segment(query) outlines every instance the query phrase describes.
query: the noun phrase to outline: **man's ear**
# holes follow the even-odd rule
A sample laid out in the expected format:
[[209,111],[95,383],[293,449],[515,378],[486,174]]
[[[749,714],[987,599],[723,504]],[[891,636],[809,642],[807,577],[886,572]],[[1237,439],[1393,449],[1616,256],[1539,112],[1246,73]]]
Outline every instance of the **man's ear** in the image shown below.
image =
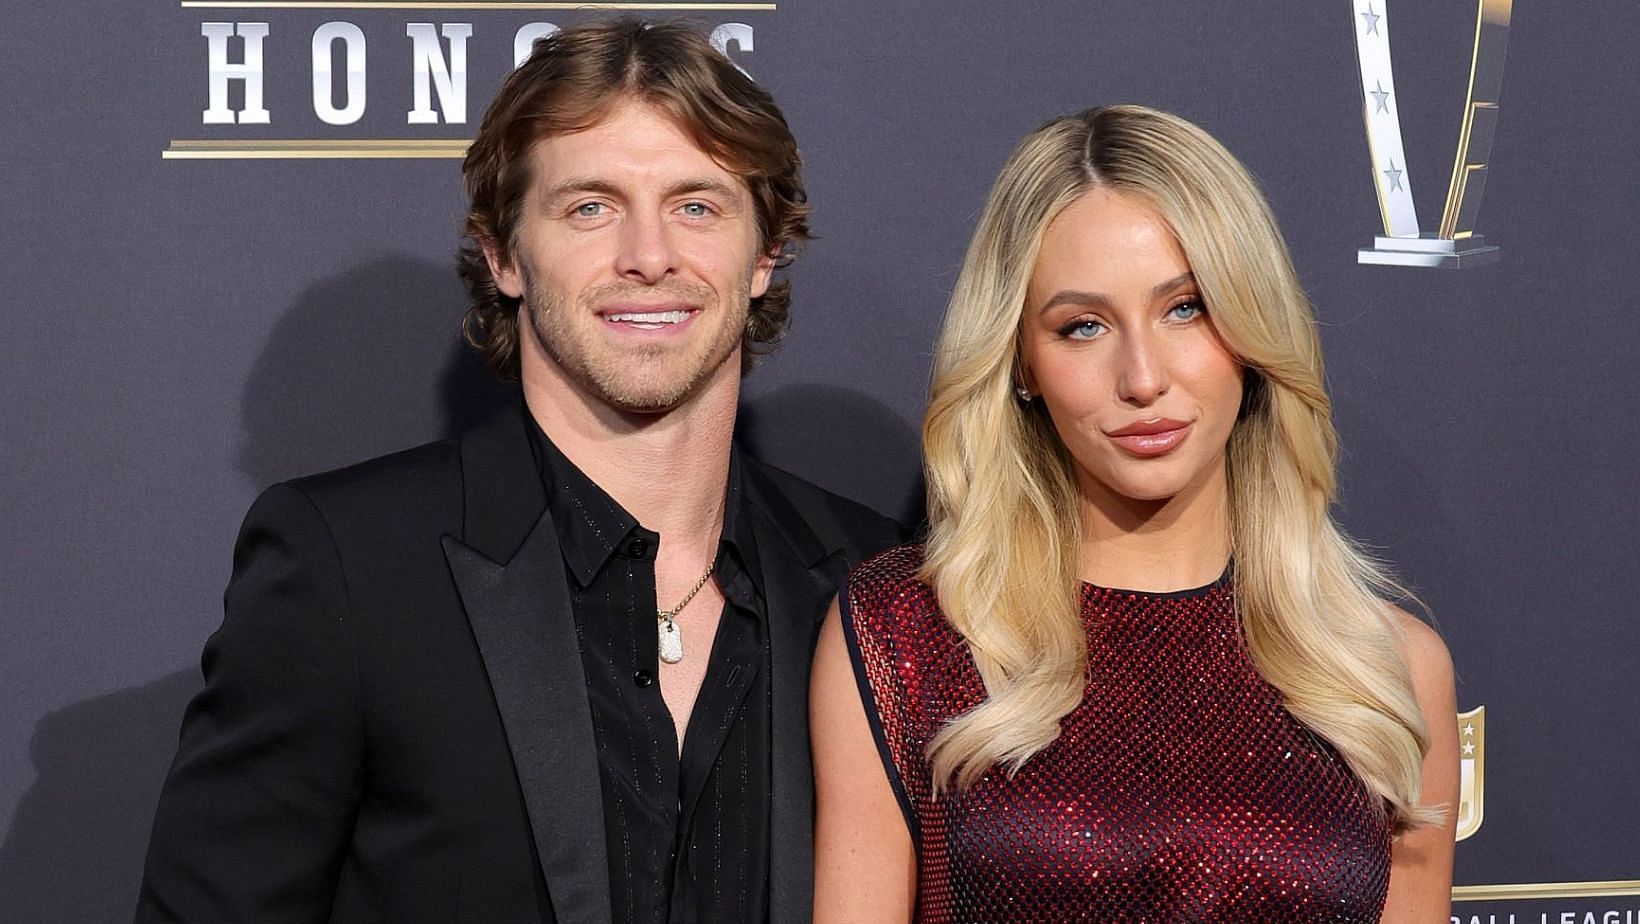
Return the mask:
[[783,246],[782,242],[774,242],[768,251],[758,256],[754,263],[752,276],[750,281],[749,298],[759,298],[767,292],[772,279],[772,273],[778,262]]
[[512,298],[522,298],[523,294],[522,278],[512,261],[502,254],[500,245],[493,240],[487,238],[480,243],[484,256],[497,288],[503,294]]

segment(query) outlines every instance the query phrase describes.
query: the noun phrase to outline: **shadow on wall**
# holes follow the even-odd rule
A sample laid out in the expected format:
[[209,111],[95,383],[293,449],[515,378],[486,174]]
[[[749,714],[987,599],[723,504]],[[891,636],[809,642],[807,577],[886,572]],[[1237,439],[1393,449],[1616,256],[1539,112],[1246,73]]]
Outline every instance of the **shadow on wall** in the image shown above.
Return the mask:
[[[310,286],[274,328],[246,383],[243,398],[240,468],[260,486],[461,433],[513,397],[515,389],[494,379],[459,337],[459,322],[467,300],[453,267],[402,255],[376,260]],[[917,433],[881,402],[844,388],[816,385],[785,388],[749,402],[742,410],[740,439],[760,458],[911,524],[920,523],[923,508]]]
[[21,922],[100,922],[129,920],[134,912],[142,866],[161,783],[174,754],[184,705],[201,685],[197,669],[176,672],[148,684],[75,704],[49,714],[37,726],[30,750],[37,777],[20,802],[0,852],[0,904],[5,920]]
[[242,397],[243,438],[239,466],[258,486],[343,465],[459,433],[479,421],[513,392],[485,371],[476,354],[460,340],[459,327],[467,299],[453,265],[398,255],[375,260],[310,286],[275,327],[249,375]]
[[742,445],[756,457],[832,491],[865,504],[912,527],[920,527],[926,514],[920,463],[920,441],[915,429],[885,404],[863,394],[833,385],[803,385],[783,388],[743,404],[737,434]]
[[[459,322],[467,300],[452,266],[395,255],[367,263],[311,286],[275,325],[248,378],[242,397],[243,442],[238,466],[260,486],[460,432],[484,416],[512,391],[492,378],[459,339]],[[99,922],[131,919],[153,816],[164,775],[175,752],[183,707],[201,685],[197,669],[188,669],[139,687],[73,705],[47,715],[36,728],[31,751],[37,777],[21,800],[0,852],[0,920],[35,922]]]

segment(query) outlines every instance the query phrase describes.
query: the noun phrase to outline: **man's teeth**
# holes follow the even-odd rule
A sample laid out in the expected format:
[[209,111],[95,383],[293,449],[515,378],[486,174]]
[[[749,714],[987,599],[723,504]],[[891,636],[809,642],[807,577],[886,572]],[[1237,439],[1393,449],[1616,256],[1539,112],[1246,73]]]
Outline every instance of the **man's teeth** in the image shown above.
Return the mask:
[[680,323],[688,317],[689,312],[685,310],[675,310],[671,311],[634,313],[612,313],[605,316],[608,320],[616,322],[662,324],[673,324]]

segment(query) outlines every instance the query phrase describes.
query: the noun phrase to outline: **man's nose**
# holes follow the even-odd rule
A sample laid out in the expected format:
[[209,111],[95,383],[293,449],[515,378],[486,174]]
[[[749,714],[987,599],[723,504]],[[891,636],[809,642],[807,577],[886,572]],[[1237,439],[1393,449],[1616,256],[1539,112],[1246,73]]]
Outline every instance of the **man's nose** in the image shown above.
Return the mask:
[[649,211],[635,210],[623,218],[620,230],[619,251],[617,255],[617,272],[625,278],[647,284],[660,283],[676,266],[676,250],[672,237],[673,231],[662,216]]

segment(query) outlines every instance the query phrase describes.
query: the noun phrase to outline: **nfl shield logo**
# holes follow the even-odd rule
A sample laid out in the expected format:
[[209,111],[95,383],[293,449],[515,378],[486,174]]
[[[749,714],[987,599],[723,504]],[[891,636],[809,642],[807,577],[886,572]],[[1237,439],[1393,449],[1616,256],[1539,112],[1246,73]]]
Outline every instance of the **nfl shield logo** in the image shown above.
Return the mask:
[[1462,841],[1475,833],[1481,826],[1484,815],[1484,786],[1485,706],[1480,706],[1471,711],[1458,714],[1460,761],[1460,793],[1457,821],[1456,840]]

